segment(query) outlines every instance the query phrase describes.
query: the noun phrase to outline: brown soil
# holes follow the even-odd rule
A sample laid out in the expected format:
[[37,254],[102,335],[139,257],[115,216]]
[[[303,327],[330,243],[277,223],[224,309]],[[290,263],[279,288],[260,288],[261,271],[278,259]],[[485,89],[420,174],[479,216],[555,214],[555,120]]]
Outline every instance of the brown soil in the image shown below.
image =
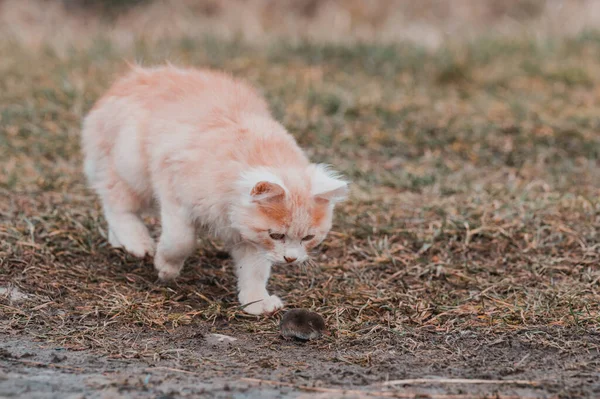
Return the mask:
[[[339,345],[333,337],[307,343],[282,339],[275,331],[259,334],[247,333],[235,325],[220,321],[211,327],[205,323],[190,325],[163,332],[151,332],[141,328],[113,332],[113,338],[122,344],[114,348],[115,355],[103,356],[92,350],[73,350],[52,343],[35,341],[33,330],[26,334],[2,334],[0,348],[0,397],[62,398],[72,395],[89,398],[118,396],[129,397],[194,397],[202,393],[206,397],[298,397],[314,390],[326,397],[342,397],[344,391],[359,391],[347,393],[345,397],[380,396],[388,394],[394,397],[445,397],[455,394],[457,398],[478,397],[592,397],[600,395],[600,335],[587,333],[587,339],[581,340],[584,331],[556,329],[500,334],[467,331],[452,334],[416,332],[407,332],[401,335],[387,334],[374,344],[365,337],[350,345]],[[484,384],[425,383],[397,385],[386,389],[377,384],[389,380],[459,378],[494,380],[525,380],[520,383]],[[214,337],[209,330],[237,338],[232,342]]]

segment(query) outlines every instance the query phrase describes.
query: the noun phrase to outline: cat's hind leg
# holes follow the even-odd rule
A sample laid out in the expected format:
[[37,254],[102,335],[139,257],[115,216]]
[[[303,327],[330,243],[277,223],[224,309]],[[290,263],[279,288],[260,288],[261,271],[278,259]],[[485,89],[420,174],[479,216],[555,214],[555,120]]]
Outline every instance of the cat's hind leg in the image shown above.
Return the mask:
[[111,176],[110,180],[102,191],[101,196],[105,217],[108,223],[109,229],[109,242],[114,247],[122,247],[131,254],[137,257],[143,257],[147,255],[153,256],[155,251],[155,244],[140,216],[140,213],[147,203],[136,193],[132,191],[128,185],[117,176]]
[[160,198],[160,202],[162,231],[158,245],[157,253],[154,260],[155,267],[161,280],[166,281],[172,280],[179,276],[186,258],[194,252],[196,243],[196,232],[193,218],[191,217],[191,213],[172,199],[166,198]]

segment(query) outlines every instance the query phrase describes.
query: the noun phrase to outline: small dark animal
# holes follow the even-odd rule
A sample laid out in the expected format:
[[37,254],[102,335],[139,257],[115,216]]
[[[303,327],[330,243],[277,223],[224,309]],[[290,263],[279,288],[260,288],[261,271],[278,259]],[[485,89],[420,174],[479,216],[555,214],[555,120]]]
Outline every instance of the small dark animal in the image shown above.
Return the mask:
[[321,337],[325,329],[325,323],[323,318],[319,314],[303,309],[292,309],[284,314],[280,324],[281,335],[286,338],[297,338],[301,340],[312,340]]

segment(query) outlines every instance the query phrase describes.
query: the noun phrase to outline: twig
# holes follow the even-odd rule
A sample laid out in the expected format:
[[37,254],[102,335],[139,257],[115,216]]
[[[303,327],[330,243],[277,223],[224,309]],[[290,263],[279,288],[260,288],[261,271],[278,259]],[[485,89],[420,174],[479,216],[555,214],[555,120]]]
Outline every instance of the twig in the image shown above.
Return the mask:
[[[343,395],[348,394],[355,395],[359,397],[379,397],[402,398],[408,398],[423,397],[431,399],[458,399],[481,398],[482,394],[459,394],[455,395],[437,394],[418,392],[371,391],[365,391],[346,389],[342,389],[319,387],[313,387],[302,385],[297,385],[290,383],[252,378],[241,378],[240,381],[257,384],[260,384],[289,387],[299,390],[326,393],[342,394]],[[494,399],[532,399],[537,398],[530,396],[515,396],[511,395],[493,394]],[[556,399],[555,395],[552,399]],[[434,380],[426,380],[429,381],[436,381]]]
[[406,385],[429,384],[511,384],[520,385],[539,386],[541,382],[526,380],[496,380],[474,379],[454,379],[450,378],[430,379],[420,378],[422,379],[415,379],[393,380],[375,384],[373,385],[378,386]]
[[253,378],[241,378],[241,381],[258,384],[281,386],[290,387],[296,389],[315,392],[359,395],[359,397],[371,396],[399,398],[411,398],[415,396],[415,394],[387,392],[368,392],[355,390],[341,389],[318,387],[313,387],[277,381],[257,379]]
[[161,366],[158,366],[154,367],[145,369],[145,371],[162,370],[176,372],[193,375],[197,375],[199,376],[202,374],[194,372],[193,372],[186,370],[173,368]]

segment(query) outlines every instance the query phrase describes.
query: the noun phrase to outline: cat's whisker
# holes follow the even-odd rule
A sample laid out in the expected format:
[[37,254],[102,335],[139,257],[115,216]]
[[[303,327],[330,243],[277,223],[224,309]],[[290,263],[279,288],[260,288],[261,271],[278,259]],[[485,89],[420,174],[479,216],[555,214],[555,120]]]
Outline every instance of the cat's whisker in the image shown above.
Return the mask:
[[312,258],[308,258],[305,262],[306,267],[315,268],[318,266]]

